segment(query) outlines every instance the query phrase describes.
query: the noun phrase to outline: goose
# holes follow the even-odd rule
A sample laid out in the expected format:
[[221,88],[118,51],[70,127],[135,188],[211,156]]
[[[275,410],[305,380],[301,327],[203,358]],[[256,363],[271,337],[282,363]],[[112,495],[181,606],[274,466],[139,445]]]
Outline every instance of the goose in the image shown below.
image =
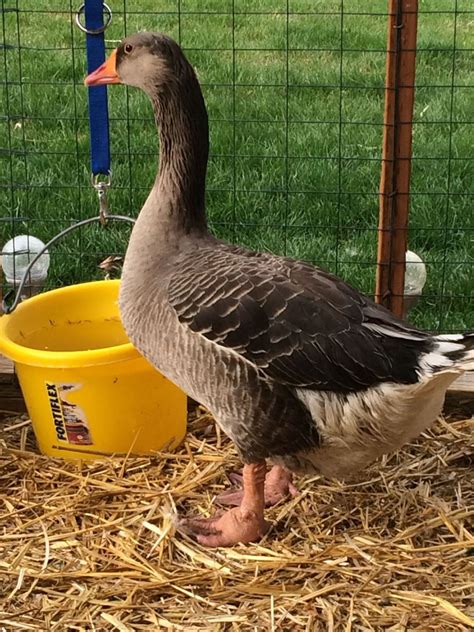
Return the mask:
[[183,517],[179,524],[202,545],[214,547],[259,541],[269,529],[264,508],[296,492],[291,479],[294,472],[346,479],[382,455],[400,448],[430,426],[440,414],[448,386],[463,372],[474,369],[474,334],[435,335],[420,330],[390,313],[336,276],[306,262],[264,252],[255,252],[217,239],[208,229],[205,208],[205,185],[209,146],[207,110],[196,74],[177,43],[163,33],[143,32],[126,37],[102,66],[85,78],[86,86],[121,83],[142,89],[151,100],[159,133],[159,166],[156,180],[134,226],[125,256],[119,299],[121,318],[131,342],[157,369],[210,411],[220,427],[234,442],[243,464],[241,489],[224,493],[220,500],[226,508],[212,518]]

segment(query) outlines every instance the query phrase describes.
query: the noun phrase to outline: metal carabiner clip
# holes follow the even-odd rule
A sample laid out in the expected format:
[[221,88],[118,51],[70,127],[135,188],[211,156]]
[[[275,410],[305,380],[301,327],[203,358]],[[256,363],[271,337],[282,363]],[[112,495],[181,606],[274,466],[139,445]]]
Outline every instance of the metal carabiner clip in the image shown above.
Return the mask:
[[106,180],[100,180],[98,174],[92,176],[92,184],[97,193],[99,201],[99,220],[102,226],[106,225],[109,214],[109,208],[107,192],[111,185],[111,174],[109,173]]

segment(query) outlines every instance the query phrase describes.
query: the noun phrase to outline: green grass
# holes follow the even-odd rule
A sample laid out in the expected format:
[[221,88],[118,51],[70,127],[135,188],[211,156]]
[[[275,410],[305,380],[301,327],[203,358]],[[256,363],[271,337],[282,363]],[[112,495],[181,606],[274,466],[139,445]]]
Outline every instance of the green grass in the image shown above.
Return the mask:
[[[232,16],[232,0],[181,0],[181,17],[177,13],[177,0],[137,0],[127,3],[128,13],[125,21],[122,1],[113,2],[114,21],[106,36],[110,49],[125,33],[143,29],[164,31],[180,39],[202,82],[211,122],[211,154],[208,179],[208,213],[215,234],[245,245],[307,259],[336,272],[367,293],[373,292],[382,128],[386,27],[385,0],[344,0],[342,56],[340,0],[289,0],[291,13],[287,22],[285,0],[234,0],[236,14]],[[20,12],[3,13],[5,43],[24,47],[4,49],[4,70],[9,82],[0,92],[0,185],[0,242],[26,230],[45,240],[75,220],[96,214],[96,197],[89,185],[87,94],[81,83],[85,74],[84,37],[71,23],[69,4],[63,0],[19,0]],[[433,329],[473,329],[474,215],[472,211],[472,139],[474,66],[472,30],[474,3],[458,0],[459,13],[457,21],[454,91],[449,88],[453,81],[454,0],[421,0],[420,5],[412,189],[409,244],[428,263],[428,280],[424,298],[410,316],[418,325]],[[114,187],[110,197],[114,212],[136,215],[153,181],[156,168],[156,138],[149,100],[138,91],[115,87],[109,89]],[[112,225],[104,230],[97,225],[76,232],[53,249],[50,282],[54,286],[102,276],[96,265],[105,255],[124,252],[129,232],[127,225]],[[16,7],[15,0],[6,0],[5,7]]]

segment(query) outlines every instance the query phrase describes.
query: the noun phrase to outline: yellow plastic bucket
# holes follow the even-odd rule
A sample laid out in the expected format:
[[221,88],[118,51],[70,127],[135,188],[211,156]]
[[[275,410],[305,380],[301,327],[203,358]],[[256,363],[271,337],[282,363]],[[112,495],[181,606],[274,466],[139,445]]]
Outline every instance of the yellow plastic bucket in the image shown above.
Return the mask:
[[80,284],[40,294],[22,303],[11,314],[0,317],[0,351],[15,362],[16,370],[41,453],[70,459],[93,458],[113,454],[147,454],[164,448],[173,449],[183,440],[186,429],[186,395],[152,367],[129,342],[119,319],[118,300],[119,281],[110,280]]

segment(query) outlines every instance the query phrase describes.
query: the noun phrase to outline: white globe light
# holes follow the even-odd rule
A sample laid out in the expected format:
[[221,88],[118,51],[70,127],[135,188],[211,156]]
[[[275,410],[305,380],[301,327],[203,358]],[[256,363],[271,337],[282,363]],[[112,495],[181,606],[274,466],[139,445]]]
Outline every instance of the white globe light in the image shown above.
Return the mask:
[[406,251],[405,286],[404,291],[406,295],[421,295],[423,289],[427,279],[427,274],[426,267],[422,259],[417,254],[412,251]]
[[[3,247],[1,257],[1,262],[5,277],[7,282],[13,285],[18,285],[22,278],[29,264],[35,256],[44,248],[45,244],[39,239],[33,236],[27,235],[19,235],[8,241]],[[30,272],[26,283],[31,286],[42,286],[46,280],[50,261],[49,252],[45,251],[33,266]]]

